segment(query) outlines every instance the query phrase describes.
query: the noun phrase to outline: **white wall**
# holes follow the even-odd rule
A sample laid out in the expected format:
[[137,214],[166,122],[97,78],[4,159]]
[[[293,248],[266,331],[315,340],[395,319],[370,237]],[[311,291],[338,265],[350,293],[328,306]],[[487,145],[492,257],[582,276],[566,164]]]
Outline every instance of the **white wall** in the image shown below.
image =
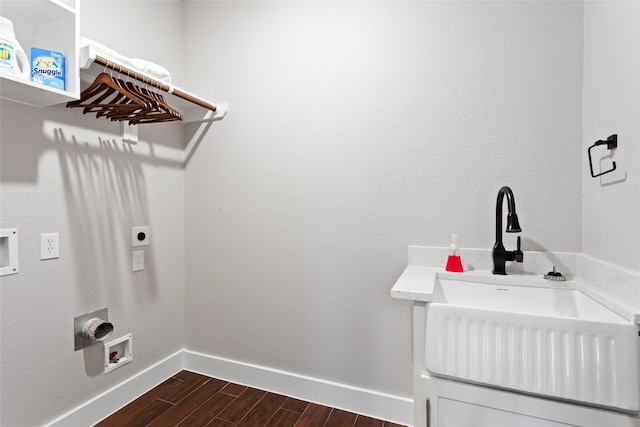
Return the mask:
[[[411,306],[389,298],[389,289],[405,267],[407,244],[448,245],[451,232],[458,232],[461,247],[491,247],[494,241],[495,199],[500,186],[509,184],[515,193],[525,250],[581,251],[582,243],[581,205],[582,143],[582,4],[578,2],[185,2],[186,88],[210,98],[229,101],[231,109],[224,121],[213,125],[186,166],[186,341],[188,349],[401,396],[411,395]],[[508,236],[505,246],[514,247],[515,237]]]
[[[583,246],[584,252],[598,258],[636,271],[640,271],[640,170],[640,2],[585,2],[584,15],[584,90],[583,187],[584,199]],[[603,147],[593,149],[595,170],[600,171],[600,159],[604,168],[610,168],[612,160],[616,162],[617,168],[614,172],[595,179],[590,176],[588,160],[586,154],[587,148],[600,139],[605,139],[612,134],[618,134],[618,147],[612,158],[606,157],[611,153]]]
[[[51,420],[161,360],[184,346],[184,206],[183,133],[181,124],[163,124],[141,127],[139,145],[131,146],[120,143],[118,123],[92,117],[62,106],[40,109],[2,100],[0,122],[1,190],[0,227],[16,227],[19,231],[20,273],[2,277],[0,286],[1,338],[0,369],[0,426],[37,426]],[[163,29],[181,27],[180,3],[158,3],[149,16],[149,3],[127,2],[126,9],[102,2],[82,4],[82,34],[134,55],[149,58],[167,66],[181,78],[181,37]],[[73,317],[108,306],[110,319],[115,325],[114,338],[133,332],[134,362],[104,376],[102,344],[74,352]],[[152,245],[145,248],[145,271],[131,274],[131,226],[151,225]],[[60,259],[39,261],[39,234],[60,232]],[[144,17],[156,17],[159,21],[143,24]],[[156,29],[152,38],[148,36],[152,23]],[[126,31],[115,31],[119,21]]]
[[[461,247],[489,247],[493,244],[495,195],[501,184],[513,187],[523,229],[524,249],[584,252],[632,269],[640,269],[638,169],[639,64],[638,5],[631,2],[584,2],[584,40],[581,2],[147,2],[123,2],[82,1],[82,33],[127,55],[153,60],[169,68],[180,85],[209,99],[230,101],[231,113],[211,127],[182,171],[183,138],[181,125],[155,125],[141,131],[141,143],[130,152],[118,142],[118,126],[60,107],[38,109],[1,100],[1,185],[0,226],[19,228],[21,273],[1,278],[0,425],[37,425],[52,419],[186,345],[191,350],[405,396],[411,393],[410,306],[389,298],[389,288],[405,266],[407,244],[447,245],[450,232],[458,232]],[[104,377],[95,348],[73,352],[72,317],[108,305],[117,335],[134,332],[134,362]],[[616,174],[600,180],[588,177],[586,147],[612,133],[620,134]],[[133,224],[150,223],[154,244],[146,250],[146,272],[130,274],[129,229]],[[38,261],[39,233],[57,231],[61,234],[61,259]],[[127,31],[113,31],[114,21]]]

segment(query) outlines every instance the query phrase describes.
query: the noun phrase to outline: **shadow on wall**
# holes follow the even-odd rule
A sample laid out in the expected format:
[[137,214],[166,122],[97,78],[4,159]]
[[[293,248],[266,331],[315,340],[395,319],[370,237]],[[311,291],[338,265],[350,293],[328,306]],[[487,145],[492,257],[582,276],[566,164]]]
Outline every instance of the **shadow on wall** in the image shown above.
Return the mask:
[[[129,227],[137,225],[148,225],[150,217],[147,184],[141,159],[130,145],[93,135],[90,142],[79,143],[77,135],[67,135],[64,127],[53,128],[55,150],[57,154],[69,228],[76,257],[83,257],[76,270],[76,278],[80,292],[85,302],[91,301],[92,296],[82,292],[82,284],[93,283],[94,291],[99,293],[98,289],[110,289],[111,297],[117,300],[125,296],[119,294],[120,288],[112,283],[116,279],[113,272],[130,272],[130,261],[127,257],[115,255],[129,252],[131,241],[127,239]],[[155,292],[153,270],[148,267],[145,282],[149,296]]]
[[[4,218],[36,233],[44,232],[41,227],[52,227],[66,234],[65,255],[73,269],[73,279],[77,291],[74,297],[90,308],[99,297],[109,291],[109,299],[115,303],[125,298],[124,284],[135,280],[137,290],[150,298],[157,292],[153,266],[148,264],[145,275],[130,276],[131,266],[131,248],[130,231],[132,226],[150,224],[149,188],[155,185],[155,167],[180,170],[184,167],[182,133],[162,126],[141,129],[141,140],[136,147],[119,140],[120,123],[73,114],[63,106],[37,108],[3,100],[0,141],[0,177],[3,191],[2,204]],[[151,247],[146,252],[151,263],[154,258]],[[153,143],[144,142],[143,137],[153,138]]]
[[[130,144],[121,141],[119,123],[106,120],[97,120],[87,115],[75,115],[63,106],[39,108],[2,100],[1,105],[2,117],[1,122],[0,146],[2,150],[0,177],[2,182],[38,183],[39,160],[49,151],[57,151],[61,158],[65,156],[77,160],[82,156],[93,160],[100,159],[99,163],[111,163],[114,168],[130,168],[147,164],[182,169],[185,162],[169,157],[163,158],[155,153],[154,146],[168,145],[173,147],[173,142],[156,136],[163,135],[162,129],[156,134],[141,126],[141,132],[152,134],[153,144],[140,144],[145,148],[140,147],[134,150]],[[155,129],[162,128],[156,124]]]
[[190,124],[185,127],[184,135],[186,143],[185,146],[185,157],[184,166],[188,165],[191,159],[207,133],[213,124],[212,120],[208,122]]

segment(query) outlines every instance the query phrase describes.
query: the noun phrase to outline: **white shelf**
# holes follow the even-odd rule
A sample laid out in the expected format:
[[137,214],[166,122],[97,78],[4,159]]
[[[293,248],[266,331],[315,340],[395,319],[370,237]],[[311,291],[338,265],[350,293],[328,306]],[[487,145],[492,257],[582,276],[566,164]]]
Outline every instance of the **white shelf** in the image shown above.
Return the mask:
[[2,0],[0,3],[0,11],[3,15],[8,14],[21,16],[37,24],[42,25],[67,17],[70,14],[75,14],[76,10],[74,2],[64,2],[53,0]]
[[[96,63],[96,53],[92,46],[79,47],[79,17],[78,10],[79,0],[0,0],[0,15],[9,19],[13,22],[16,38],[29,58],[31,48],[35,47],[60,52],[65,56],[65,90],[56,89],[36,83],[12,74],[0,73],[0,97],[22,103],[42,107],[70,102],[80,98],[80,80],[92,82],[94,78],[104,70],[104,66]],[[223,118],[228,110],[228,104],[214,104],[175,86],[169,84],[161,88],[166,96],[167,103],[182,114],[184,123],[216,121]],[[136,70],[131,70],[148,79],[156,80]]]
[[8,99],[22,103],[41,107],[48,106],[70,101],[79,98],[71,92],[44,86],[40,84],[11,75],[0,73],[0,93],[2,98]]
[[65,57],[65,90],[56,89],[38,84],[11,74],[0,73],[0,97],[26,104],[42,107],[66,102],[79,98],[78,47],[78,38],[79,18],[77,12],[78,0],[0,0],[0,15],[9,19],[13,22],[16,38],[24,50],[26,55],[30,58],[30,48],[35,47],[61,52]]
[[[160,81],[149,75],[139,70],[128,68],[118,63],[117,59],[105,57],[103,58],[114,64],[116,70],[120,68],[128,69],[137,74],[143,79],[154,81],[164,87],[161,91],[167,102],[170,106],[180,112],[183,116],[183,123],[206,122],[220,120],[225,116],[228,111],[228,104],[224,103],[215,104],[176,86]],[[101,73],[105,71],[105,66],[99,64],[95,62],[97,57],[105,55],[104,52],[97,52],[92,45],[84,45],[79,50],[79,65],[81,70],[80,79],[84,82],[90,83]],[[207,105],[215,107],[215,111],[206,107]],[[132,79],[136,76],[130,76]]]

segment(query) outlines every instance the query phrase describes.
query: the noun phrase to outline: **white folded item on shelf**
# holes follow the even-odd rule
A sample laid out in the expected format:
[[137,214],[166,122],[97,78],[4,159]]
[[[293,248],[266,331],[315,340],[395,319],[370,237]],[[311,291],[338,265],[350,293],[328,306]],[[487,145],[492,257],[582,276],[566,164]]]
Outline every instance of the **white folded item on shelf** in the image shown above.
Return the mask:
[[85,37],[80,37],[80,47],[91,46],[94,50],[96,54],[125,67],[135,70],[168,84],[171,84],[171,75],[167,69],[157,64],[146,60],[135,58],[128,58],[101,44]]

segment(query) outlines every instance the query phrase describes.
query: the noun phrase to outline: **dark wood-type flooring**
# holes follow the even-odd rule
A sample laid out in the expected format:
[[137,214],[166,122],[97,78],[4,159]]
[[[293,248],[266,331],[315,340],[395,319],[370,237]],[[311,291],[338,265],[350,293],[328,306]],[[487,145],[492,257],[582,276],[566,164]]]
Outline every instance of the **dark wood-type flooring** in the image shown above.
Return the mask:
[[98,427],[175,426],[194,427],[198,426],[219,427],[267,427],[401,427],[396,424],[337,409],[303,401],[285,396],[240,385],[183,370],[154,388],[96,425]]

